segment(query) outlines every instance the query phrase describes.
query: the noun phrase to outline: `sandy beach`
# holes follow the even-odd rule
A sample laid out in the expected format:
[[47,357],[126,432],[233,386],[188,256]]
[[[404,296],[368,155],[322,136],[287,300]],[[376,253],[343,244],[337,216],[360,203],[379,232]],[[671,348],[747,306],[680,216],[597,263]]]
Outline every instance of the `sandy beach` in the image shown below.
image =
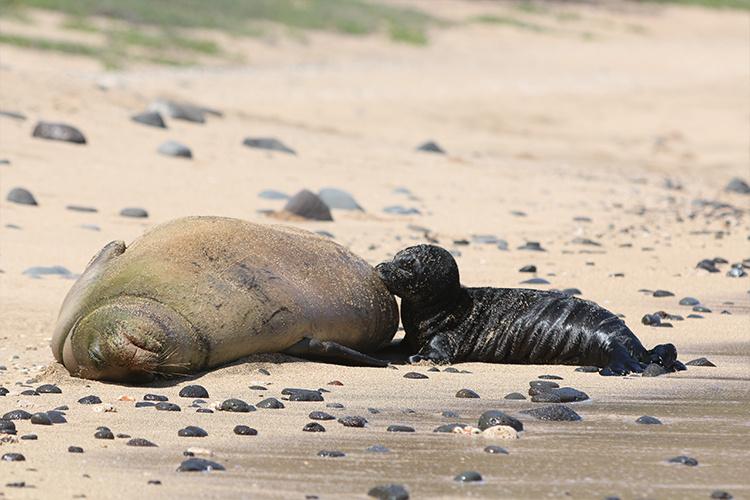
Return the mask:
[[[732,265],[750,257],[750,195],[724,189],[734,177],[750,182],[749,24],[745,11],[617,4],[564,7],[576,20],[538,14],[549,32],[478,23],[433,28],[427,46],[401,45],[375,35],[358,37],[312,32],[302,40],[232,39],[233,50],[246,56],[243,65],[212,61],[186,69],[144,65],[108,72],[88,58],[0,46],[0,110],[21,113],[26,119],[0,116],[0,219],[0,385],[10,392],[0,398],[0,415],[19,408],[34,414],[65,405],[67,423],[46,426],[15,419],[17,435],[0,436],[0,454],[23,453],[24,462],[0,462],[1,498],[365,498],[374,485],[402,483],[414,498],[708,498],[719,489],[738,499],[750,496],[747,468],[750,444],[750,277],[727,277]],[[263,189],[292,194],[333,186],[351,193],[365,211],[332,210],[334,222],[287,221],[306,230],[330,232],[337,241],[375,265],[407,246],[431,240],[455,252],[464,286],[579,288],[582,297],[620,314],[647,347],[671,341],[683,362],[704,356],[716,365],[655,377],[604,377],[572,367],[465,363],[455,366],[469,373],[431,372],[428,365],[366,368],[314,363],[286,356],[261,356],[191,378],[132,386],[76,379],[54,361],[49,344],[61,301],[92,256],[112,239],[129,243],[155,225],[186,215],[216,215],[277,224],[265,211],[282,209],[284,201],[258,197]],[[586,392],[591,400],[569,404],[583,419],[577,422],[547,422],[519,413],[542,404],[503,399],[510,392],[526,393],[532,380],[545,373],[561,376],[560,384]],[[208,389],[205,409],[232,397],[254,404],[288,387],[325,388],[324,402],[283,401],[285,409],[200,413],[178,391],[190,382]],[[517,441],[432,432],[437,426],[455,422],[475,425],[483,411],[496,409],[522,419],[525,430]],[[160,97],[220,110],[200,124],[167,118],[167,129],[144,126],[129,119]],[[507,11],[493,2],[430,1],[434,14],[453,20]],[[72,124],[86,136],[85,146],[31,137],[38,120]],[[326,433],[301,432],[316,409],[336,416],[361,415],[369,421],[365,429],[323,420]],[[227,469],[208,473],[176,472],[191,447]],[[0,17],[0,31],[14,34],[55,27],[55,14],[39,12],[36,25]],[[296,151],[294,155],[248,148],[241,143],[248,136],[275,137]],[[180,413],[133,407],[147,393],[166,395]],[[128,438],[94,439],[98,426],[155,443],[158,447],[127,447]],[[643,325],[641,317],[660,311],[682,316],[669,329]],[[169,139],[190,147],[193,159],[164,156],[156,148]],[[16,186],[30,190],[39,206],[11,203],[5,195]],[[24,272],[36,266],[63,266],[71,275],[33,277]],[[62,394],[21,395],[42,384],[57,384]],[[702,259],[725,258],[716,274],[695,267]],[[482,474],[481,483],[456,483],[454,475],[473,470]],[[177,437],[187,424],[206,429],[207,438]],[[678,301],[691,296],[712,312],[698,314]],[[446,155],[415,150],[428,139],[438,143]],[[121,217],[124,207],[145,208],[148,218]],[[680,454],[696,458],[698,467],[666,462]],[[256,428],[258,436],[234,435],[238,423]],[[462,387],[478,392],[479,400],[454,397]],[[386,432],[393,423],[412,426],[415,433]],[[659,418],[663,425],[635,424],[642,414]],[[383,211],[394,206],[417,210],[406,216]],[[486,445],[501,445],[509,454],[485,454]],[[87,394],[100,397],[102,405],[78,404]],[[344,451],[342,458],[318,457],[320,450]],[[97,208],[91,213],[65,209],[70,204]],[[546,279],[547,285],[521,285],[533,276]],[[402,377],[411,370],[429,376],[421,381]],[[518,249],[533,240],[545,251]],[[372,445],[386,446],[388,453],[366,451]],[[537,273],[519,273],[521,267],[533,264]],[[672,291],[673,296],[653,297],[654,290]],[[84,454],[67,452],[70,445],[84,448]]]

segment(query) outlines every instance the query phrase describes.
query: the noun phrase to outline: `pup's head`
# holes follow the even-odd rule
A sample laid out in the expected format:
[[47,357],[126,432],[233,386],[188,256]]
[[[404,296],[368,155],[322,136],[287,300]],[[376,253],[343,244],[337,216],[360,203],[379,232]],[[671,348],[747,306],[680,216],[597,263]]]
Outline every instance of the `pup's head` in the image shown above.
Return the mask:
[[380,277],[391,293],[411,302],[426,304],[435,302],[460,290],[459,272],[457,265],[452,255],[446,249],[433,245],[423,244],[406,248],[396,254],[392,261],[379,264],[376,269]]

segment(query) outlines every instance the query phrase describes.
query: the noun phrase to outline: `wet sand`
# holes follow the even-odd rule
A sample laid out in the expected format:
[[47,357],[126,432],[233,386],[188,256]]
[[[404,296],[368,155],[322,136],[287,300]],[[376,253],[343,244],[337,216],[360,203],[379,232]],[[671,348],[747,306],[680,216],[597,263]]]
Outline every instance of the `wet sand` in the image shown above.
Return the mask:
[[[575,498],[708,498],[713,490],[729,490],[737,499],[750,496],[745,470],[750,448],[750,278],[727,278],[729,265],[750,257],[749,196],[723,191],[733,176],[748,180],[747,20],[737,13],[672,8],[620,11],[582,8],[574,30],[562,34],[532,33],[494,26],[468,25],[435,31],[427,48],[404,47],[376,38],[353,39],[313,34],[307,44],[238,41],[238,49],[254,54],[251,66],[179,70],[146,67],[105,75],[91,61],[2,47],[0,109],[26,113],[25,122],[0,116],[0,164],[0,366],[0,385],[11,392],[0,400],[0,414],[21,407],[32,413],[68,404],[67,423],[48,427],[17,420],[18,435],[37,433],[37,441],[0,442],[0,453],[23,452],[26,462],[0,463],[0,491],[6,498],[117,498],[127,495],[240,498],[364,498],[371,486],[403,483],[415,498],[527,498],[571,496]],[[253,404],[288,387],[328,388],[324,403],[285,402],[286,409],[200,415],[177,392],[188,381],[133,387],[74,379],[53,365],[48,344],[59,306],[72,281],[56,277],[30,278],[22,272],[33,266],[61,265],[79,274],[93,254],[111,239],[131,241],[152,226],[179,216],[207,213],[275,223],[257,210],[282,208],[284,202],[258,199],[257,192],[273,188],[287,193],[329,186],[345,189],[365,208],[365,214],[333,210],[334,222],[294,222],[298,227],[332,232],[337,240],[376,265],[407,245],[425,241],[423,227],[444,246],[459,251],[458,263],[466,286],[516,286],[534,275],[552,282],[541,289],[578,287],[584,297],[620,314],[647,347],[672,341],[684,362],[703,355],[718,365],[655,378],[611,377],[574,372],[574,367],[460,364],[469,374],[427,372],[428,366],[392,369],[351,368],[282,358],[241,363],[196,377],[210,392],[209,405],[234,396]],[[587,392],[592,401],[570,404],[584,419],[579,422],[541,422],[517,412],[540,404],[503,400],[505,393],[528,390],[528,382],[547,372],[565,377],[561,384]],[[159,96],[171,96],[224,111],[201,125],[169,119],[167,131],[135,124],[128,119]],[[487,409],[500,409],[522,419],[526,430],[519,440],[489,443],[483,438],[432,433],[440,423],[473,423]],[[89,140],[85,147],[31,138],[37,119],[66,122],[79,127]],[[702,318],[673,321],[674,328],[646,327],[639,318],[660,310],[685,317],[693,311],[677,301],[691,295],[713,311]],[[205,474],[175,472],[188,446],[206,447],[227,470]],[[311,410],[367,417],[369,427],[353,430],[331,420],[321,434],[301,432]],[[295,156],[248,149],[240,144],[249,135],[277,137],[299,153]],[[137,448],[92,438],[98,425],[157,443],[157,448]],[[163,394],[183,408],[180,413],[135,407],[122,394],[140,401],[145,393]],[[156,148],[170,138],[192,147],[193,161],[157,155]],[[20,185],[37,196],[38,208],[8,203],[5,194]],[[438,2],[444,16],[475,15],[480,7],[469,3]],[[453,243],[488,233],[508,242],[507,252],[494,245]],[[60,385],[61,395],[22,396],[19,392],[46,382]],[[75,401],[93,393],[118,411],[99,412]],[[700,260],[720,256],[730,261],[713,275],[695,267]],[[139,221],[116,215],[125,206],[145,207],[150,217]],[[482,473],[482,484],[457,484],[452,477],[469,469]],[[449,153],[445,156],[413,151],[425,140],[435,140]],[[178,438],[177,430],[195,424],[209,432],[206,438]],[[390,204],[420,209],[421,215],[399,216],[382,212]],[[696,458],[697,468],[665,463],[678,454]],[[231,430],[239,423],[258,429],[259,436],[235,436]],[[644,426],[633,421],[642,414],[658,417],[664,425]],[[414,426],[414,434],[385,432],[391,423]],[[488,443],[507,448],[509,455],[490,455],[481,451]],[[99,213],[70,212],[67,204],[94,205]],[[713,200],[736,208],[701,208],[695,200]],[[539,241],[547,252],[517,250],[527,241]],[[481,399],[455,399],[462,387],[477,391]],[[343,450],[344,458],[318,458],[319,450]],[[402,378],[409,369],[429,375],[427,381]],[[656,298],[640,289],[673,291],[674,297]],[[391,448],[390,454],[365,452],[374,443]],[[537,265],[537,275],[517,272],[528,263]],[[575,238],[590,238],[602,246],[574,244]],[[456,410],[460,419],[440,417],[442,410]],[[69,445],[83,446],[85,454],[68,454]],[[324,408],[330,401],[345,404],[343,411]],[[261,393],[247,389],[256,382],[269,388]],[[407,187],[414,197],[393,191]],[[22,480],[26,488],[4,486]]]

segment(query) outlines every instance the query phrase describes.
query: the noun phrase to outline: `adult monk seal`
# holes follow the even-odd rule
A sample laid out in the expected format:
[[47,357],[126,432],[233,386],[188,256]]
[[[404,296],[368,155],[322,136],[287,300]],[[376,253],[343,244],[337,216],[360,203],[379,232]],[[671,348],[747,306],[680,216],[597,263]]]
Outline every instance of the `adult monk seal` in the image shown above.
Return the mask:
[[648,351],[619,317],[591,302],[554,292],[526,289],[494,288],[467,288],[460,285],[457,263],[448,251],[435,245],[418,245],[401,250],[391,261],[379,264],[376,269],[390,291],[401,298],[401,317],[405,332],[405,340],[413,362],[425,359],[438,363],[470,361],[534,364],[573,364],[592,365],[605,368],[599,372],[605,375],[644,371],[644,363],[657,363],[669,370],[685,368],[676,358],[676,348],[671,344],[665,344]]
[[391,340],[398,326],[398,310],[395,301],[370,265],[330,239],[289,227],[261,225],[234,219],[215,217],[189,217],[168,222],[149,231],[126,248],[122,240],[109,243],[94,257],[63,302],[51,344],[54,355],[72,374],[86,378],[137,382],[158,375],[181,375],[211,368],[251,354],[280,352],[359,364],[386,366],[384,362],[361,353],[375,351]]

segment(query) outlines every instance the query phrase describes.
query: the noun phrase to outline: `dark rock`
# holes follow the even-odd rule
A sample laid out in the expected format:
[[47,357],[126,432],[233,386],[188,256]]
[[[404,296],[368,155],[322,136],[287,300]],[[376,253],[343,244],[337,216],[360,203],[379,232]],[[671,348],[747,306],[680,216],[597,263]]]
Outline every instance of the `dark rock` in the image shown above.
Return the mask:
[[540,375],[536,378],[543,380],[563,380],[563,377],[557,375],[543,374],[544,375]]
[[40,412],[41,413],[36,413],[31,416],[30,421],[32,424],[43,425],[52,425],[52,421],[46,413]]
[[345,191],[335,188],[322,188],[318,194],[319,198],[331,209],[351,210],[363,211],[362,207],[359,205],[351,194]]
[[404,425],[391,425],[386,428],[387,432],[403,432],[412,433],[416,430],[412,427]]
[[97,430],[94,435],[95,440],[96,439],[113,440],[116,438],[115,437],[111,430],[105,427],[102,427]]
[[99,211],[94,207],[75,205],[67,205],[65,208],[68,210],[77,212],[90,213],[95,213]]
[[469,389],[462,389],[457,392],[455,397],[460,398],[480,398],[480,396],[475,392]]
[[53,424],[62,424],[67,423],[65,416],[65,414],[60,411],[56,410],[51,410],[46,412],[47,415]]
[[340,451],[328,450],[321,450],[323,451],[319,451],[317,455],[321,457],[332,458],[337,458],[344,457],[345,455],[346,454]]
[[531,402],[538,403],[562,403],[561,397],[551,392],[541,392],[543,393],[533,395],[531,398]]
[[688,306],[700,305],[700,302],[698,299],[691,297],[684,297],[679,301],[679,305]]
[[521,411],[521,413],[526,414],[541,420],[552,421],[578,421],[582,419],[576,412],[566,405],[559,404],[557,405],[553,405]]
[[478,423],[478,427],[483,431],[488,428],[493,426],[500,425],[510,426],[519,432],[524,430],[522,422],[515,418],[508,415],[501,411],[495,410],[490,410],[483,413],[480,417]]
[[19,437],[22,440],[38,440],[38,436],[35,434],[26,434]]
[[39,386],[36,390],[38,393],[43,394],[61,394],[62,390],[57,386],[52,384],[46,384]]
[[79,144],[86,144],[86,140],[83,134],[75,127],[65,124],[39,121],[32,132],[32,136],[35,137],[50,140],[69,142]]
[[671,297],[675,294],[671,292],[666,290],[657,290],[653,292],[653,297],[661,298],[662,297]]
[[16,428],[15,423],[11,420],[4,417],[0,420],[0,434],[9,434],[11,435],[16,434]]
[[76,446],[69,446],[68,448],[68,452],[71,453],[75,453],[79,454],[84,453],[84,449],[82,447]]
[[155,403],[146,401],[140,401],[135,403],[135,408],[154,407],[155,405]]
[[526,396],[518,392],[513,392],[504,396],[504,399],[509,400],[527,400]]
[[669,459],[668,462],[671,463],[675,463],[690,466],[698,466],[698,461],[694,458],[683,455],[677,456]]
[[412,379],[428,379],[428,376],[425,375],[417,372],[406,372],[408,373],[404,374],[403,378]]
[[397,215],[419,215],[422,213],[417,208],[411,207],[405,207],[401,205],[392,205],[384,208],[383,210],[385,213]]
[[176,157],[190,159],[193,157],[191,150],[186,146],[178,142],[171,140],[169,140],[159,145],[157,152],[163,155]]
[[200,408],[196,410],[196,413],[206,413],[210,414],[215,412],[214,411],[208,408]]
[[[446,367],[443,371],[443,372],[448,373],[460,373],[460,371],[454,367]],[[428,371],[430,371],[429,369]],[[439,371],[438,369],[437,371]]]
[[547,280],[539,277],[536,277],[520,282],[520,284],[526,284],[543,285],[547,285],[551,283]]
[[369,447],[364,451],[378,453],[387,453],[391,450],[381,445],[374,445]]
[[716,365],[706,358],[705,357],[701,357],[701,358],[694,359],[685,363],[685,365],[690,366],[712,367],[716,367]]
[[253,428],[249,427],[245,425],[236,425],[233,430],[234,434],[239,435],[245,435],[254,436],[258,434],[257,430]]
[[177,469],[178,472],[192,472],[215,471],[224,471],[226,467],[216,462],[200,458],[193,457],[183,461]]
[[659,425],[663,423],[658,419],[654,417],[650,416],[644,415],[635,420],[635,422],[639,424],[652,425]]
[[526,273],[536,273],[538,268],[534,265],[526,265],[519,269],[519,272]]
[[691,309],[695,312],[704,313],[709,313],[713,312],[708,308],[704,306],[695,306]]
[[463,429],[467,427],[467,424],[459,423],[452,423],[450,424],[446,424],[439,426],[433,430],[433,432],[440,433],[453,433],[456,428]]
[[21,395],[26,396],[39,396],[39,394],[36,390],[30,389],[29,389],[21,392]]
[[236,412],[240,412],[244,413],[247,412],[256,411],[256,408],[239,399],[227,399],[221,403],[218,409],[221,411]]
[[506,455],[510,453],[505,449],[501,447],[493,445],[492,445],[484,447],[484,452],[491,454],[504,454]]
[[257,408],[272,409],[282,409],[286,407],[282,402],[275,398],[267,398],[256,404]]
[[730,192],[741,194],[750,194],[750,186],[747,182],[742,179],[738,178],[732,178],[725,188],[725,191]]
[[316,422],[310,422],[303,427],[302,431],[307,432],[324,432],[326,431],[325,427],[320,424]]
[[249,386],[250,391],[251,390],[266,391],[267,389],[266,387],[258,385],[252,385],[254,386]]
[[716,265],[715,261],[712,259],[703,259],[696,265],[696,269],[697,268],[703,269],[711,273],[716,273],[720,272],[719,268]]
[[591,373],[597,373],[599,370],[599,368],[595,366],[580,366],[575,369],[576,372]]
[[147,484],[152,485],[160,485],[163,483],[159,480],[149,480],[148,479]]
[[661,366],[655,363],[651,363],[646,367],[642,373],[642,377],[655,377],[663,375],[667,373],[665,369]]
[[436,142],[432,141],[428,141],[417,147],[417,151],[434,153],[441,154],[445,154],[445,152]]
[[131,116],[131,120],[138,123],[159,128],[167,128],[165,123],[160,113],[156,111],[146,111],[141,113]]
[[168,397],[163,395],[154,394],[148,393],[143,396],[143,400],[146,401],[150,401],[163,402],[168,401]]
[[20,187],[16,187],[11,190],[6,197],[6,200],[13,203],[25,205],[37,206],[38,204],[35,198],[31,192],[24,188]]
[[389,484],[387,485],[381,485],[371,488],[368,492],[368,496],[381,500],[409,500],[409,493],[403,485],[397,484]]
[[276,200],[290,199],[290,196],[282,192],[274,190],[263,190],[257,196],[263,199]]
[[367,421],[364,417],[358,416],[345,416],[338,419],[339,423],[346,427],[362,428],[367,425]]
[[66,268],[62,266],[34,266],[23,271],[23,275],[36,279],[38,279],[44,276],[58,276],[65,279],[76,279],[77,275],[73,274]]
[[199,427],[195,426],[188,426],[178,431],[178,437],[205,437],[209,434],[203,429]]
[[191,104],[178,102],[165,99],[157,99],[148,106],[148,111],[156,112],[171,118],[196,123],[205,123],[205,115],[209,110]]
[[334,420],[335,418],[334,416],[322,411],[313,411],[307,416],[311,419],[316,420]]
[[483,480],[482,475],[475,471],[466,471],[454,477],[454,481],[463,482],[479,482]]
[[704,316],[696,314],[691,314],[687,315],[687,318],[692,319],[703,319],[704,317]]
[[459,414],[453,411],[449,410],[445,410],[441,412],[441,416],[447,418],[460,418]]
[[172,403],[163,401],[161,402],[156,403],[155,408],[156,410],[163,411],[174,411],[178,412],[182,410],[181,409],[179,405]]
[[529,382],[530,388],[536,389],[540,391],[548,392],[549,390],[559,388],[559,384],[555,382],[548,381],[542,380],[535,380]]
[[518,246],[518,250],[523,250],[534,251],[545,252],[546,250],[542,247],[540,243],[535,241],[530,241],[528,242],[527,242],[523,245],[519,247]]
[[17,461],[26,461],[25,456],[20,453],[4,453],[0,459],[2,461],[6,461],[10,462]]
[[16,409],[18,410],[13,410],[4,414],[2,417],[3,420],[28,420],[31,418],[32,414],[26,411],[21,409]]
[[724,500],[729,500],[733,499],[733,497],[729,492],[721,490],[715,490],[711,493],[710,497],[711,499]]
[[126,207],[120,211],[119,215],[124,217],[139,218],[148,218],[148,213],[145,209],[137,207]]
[[243,140],[243,145],[251,148],[275,151],[296,155],[296,151],[287,146],[276,138],[271,138],[257,137],[258,138],[248,137]]
[[291,388],[286,388],[282,390],[281,394],[288,396],[288,401],[311,402],[315,402],[324,401],[323,397],[319,391],[314,390]]
[[185,398],[209,398],[209,394],[207,390],[203,386],[199,385],[188,385],[180,389],[179,396]]
[[332,221],[333,219],[329,208],[317,195],[306,189],[303,189],[289,199],[283,210],[287,212],[309,220]]
[[129,440],[126,444],[128,445],[126,446],[141,447],[157,447],[157,445],[150,441],[143,438],[134,438]]
[[339,403],[327,403],[326,406],[327,408],[336,409],[344,409],[345,407],[343,404]]

